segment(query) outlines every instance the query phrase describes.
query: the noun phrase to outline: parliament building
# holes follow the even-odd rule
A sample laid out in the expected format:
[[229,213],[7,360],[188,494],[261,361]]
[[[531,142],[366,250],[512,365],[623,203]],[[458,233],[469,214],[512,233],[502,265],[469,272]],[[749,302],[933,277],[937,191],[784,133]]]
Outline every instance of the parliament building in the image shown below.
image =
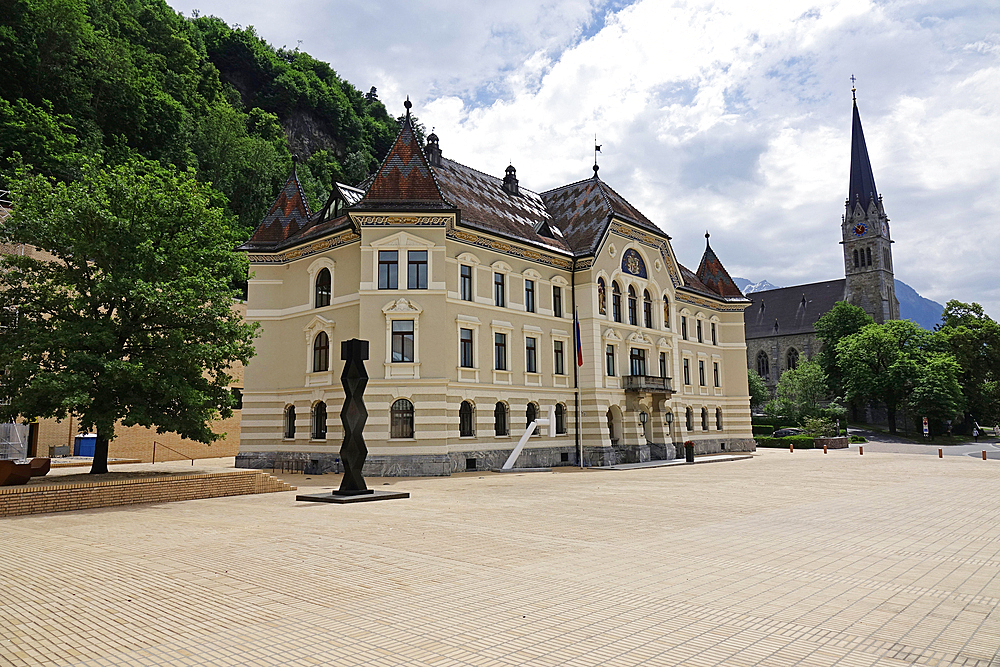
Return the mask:
[[555,424],[531,437],[515,466],[604,465],[674,458],[683,442],[693,441],[697,454],[752,450],[743,312],[749,305],[708,243],[696,271],[679,264],[667,234],[600,178],[595,164],[592,177],[539,194],[520,185],[513,165],[501,179],[445,158],[435,133],[421,146],[411,122],[408,102],[399,135],[375,174],[357,188],[337,183],[326,202],[307,202],[294,171],[251,239],[242,246],[251,263],[246,318],[261,324],[256,356],[245,370],[238,467],[270,467],[277,460],[299,460],[308,473],[337,471],[343,434],[340,342],[355,338],[369,341],[365,474],[376,476],[439,475],[500,467],[530,423],[555,409]]

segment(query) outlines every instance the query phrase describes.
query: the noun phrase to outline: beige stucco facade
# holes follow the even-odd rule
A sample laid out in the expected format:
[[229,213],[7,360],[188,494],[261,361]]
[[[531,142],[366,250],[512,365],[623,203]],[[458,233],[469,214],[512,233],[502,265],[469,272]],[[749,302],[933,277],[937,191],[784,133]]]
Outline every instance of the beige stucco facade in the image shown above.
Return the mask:
[[[687,293],[669,242],[619,220],[611,221],[593,258],[578,260],[531,246],[461,229],[454,214],[351,214],[351,228],[320,241],[269,254],[252,254],[247,318],[262,324],[256,355],[246,370],[239,465],[266,468],[277,458],[304,458],[307,471],[335,470],[343,433],[338,416],[345,398],[340,383],[340,342],[356,337],[369,341],[366,441],[369,452],[365,473],[383,475],[440,474],[501,466],[525,429],[527,404],[535,404],[539,418],[558,403],[565,413],[565,432],[533,436],[517,465],[576,465],[591,465],[674,457],[676,444],[693,440],[698,453],[752,449],[742,309],[747,305]],[[675,393],[625,390],[626,375],[659,376],[661,353]],[[392,321],[413,321],[413,361],[391,360]],[[413,437],[391,438],[390,406],[401,398],[413,404]],[[406,259],[409,250],[428,252],[426,289],[406,289]],[[398,289],[379,289],[378,251],[398,251]],[[321,331],[329,337],[330,370],[313,372],[314,342]],[[316,308],[316,279],[323,268],[332,274],[331,304]],[[578,307],[584,363],[575,377],[573,304]],[[325,438],[313,438],[312,415],[317,403],[324,402],[328,414]],[[460,435],[460,411],[463,401],[474,407],[474,435]],[[623,269],[623,253],[633,249],[643,260],[645,278]],[[462,366],[460,339],[461,330],[472,331],[472,362]],[[497,435],[494,417],[498,402],[510,413],[508,433]],[[615,282],[622,288],[622,322],[614,321],[610,290]],[[471,299],[460,292],[460,266],[471,267]],[[637,325],[628,324],[628,287],[637,292]],[[496,368],[496,334],[506,337],[505,369]],[[643,351],[646,372],[631,373],[632,350]],[[285,438],[284,415],[294,405],[295,434]],[[598,278],[608,289],[605,313],[600,313]],[[503,278],[504,305],[496,305],[495,276]],[[526,280],[533,285],[535,312],[526,305]],[[533,373],[526,357],[530,338],[537,352]],[[643,295],[650,294],[652,321],[646,326]],[[554,287],[560,291],[561,313],[554,313]],[[614,351],[614,373],[607,368],[607,346]],[[557,372],[556,347],[562,344],[562,372]],[[684,384],[683,360],[689,361],[689,384]],[[687,319],[688,340],[681,336],[681,318]],[[673,414],[672,428],[666,427],[666,413]],[[685,422],[688,409],[693,415],[690,429]]]

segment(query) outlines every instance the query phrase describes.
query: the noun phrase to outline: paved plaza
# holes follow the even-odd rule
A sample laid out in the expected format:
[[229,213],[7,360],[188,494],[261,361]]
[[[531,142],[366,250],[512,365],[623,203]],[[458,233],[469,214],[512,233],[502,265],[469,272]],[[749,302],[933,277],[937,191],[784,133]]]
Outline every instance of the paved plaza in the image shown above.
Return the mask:
[[[633,470],[574,470],[526,474],[461,474],[450,478],[368,480],[380,488],[410,491],[411,499],[343,506],[295,502],[291,492],[2,519],[4,584],[0,587],[0,665],[314,665],[335,666],[686,665],[842,665],[1000,665],[1000,461],[844,451],[761,450],[752,460]],[[338,477],[281,476],[307,493],[335,486]]]

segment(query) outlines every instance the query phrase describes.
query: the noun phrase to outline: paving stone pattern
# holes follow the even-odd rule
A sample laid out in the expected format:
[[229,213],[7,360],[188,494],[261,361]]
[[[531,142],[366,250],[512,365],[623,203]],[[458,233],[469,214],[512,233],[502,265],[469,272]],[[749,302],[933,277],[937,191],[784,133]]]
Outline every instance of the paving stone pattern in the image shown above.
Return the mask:
[[[449,478],[369,480],[369,487],[410,491],[410,500],[342,506],[295,502],[291,492],[3,519],[3,559],[7,583],[0,594],[0,665],[324,665],[348,666],[671,665],[814,665],[819,666],[1000,665],[1000,508],[996,493],[1000,462],[958,457],[866,453],[764,450],[750,460],[704,465],[524,474],[460,473]],[[285,479],[307,493],[338,486],[340,478],[292,476]]]

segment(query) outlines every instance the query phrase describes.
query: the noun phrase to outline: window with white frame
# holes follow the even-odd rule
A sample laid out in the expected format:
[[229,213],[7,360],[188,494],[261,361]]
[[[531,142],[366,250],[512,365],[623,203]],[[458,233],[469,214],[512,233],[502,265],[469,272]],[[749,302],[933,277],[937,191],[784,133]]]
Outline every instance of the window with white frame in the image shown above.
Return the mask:
[[525,342],[525,372],[530,373],[537,373],[537,339],[533,337],[526,337]]
[[564,341],[560,340],[555,340],[553,343],[553,371],[555,375],[565,375],[564,352]]
[[391,359],[393,363],[412,363],[414,360],[414,320],[393,320],[391,324],[392,328],[391,347]]
[[395,290],[398,286],[398,251],[379,250],[378,253],[378,289],[383,290]]
[[467,301],[473,301],[473,266],[462,264],[459,271],[459,289],[460,299]]
[[473,330],[465,328],[460,328],[459,352],[460,362],[460,366],[466,368],[474,368]]
[[408,250],[407,255],[408,268],[407,275],[407,289],[427,289],[428,285],[428,252],[425,250]]
[[525,301],[525,311],[533,313],[536,311],[535,296],[535,281],[531,279],[524,279]]

